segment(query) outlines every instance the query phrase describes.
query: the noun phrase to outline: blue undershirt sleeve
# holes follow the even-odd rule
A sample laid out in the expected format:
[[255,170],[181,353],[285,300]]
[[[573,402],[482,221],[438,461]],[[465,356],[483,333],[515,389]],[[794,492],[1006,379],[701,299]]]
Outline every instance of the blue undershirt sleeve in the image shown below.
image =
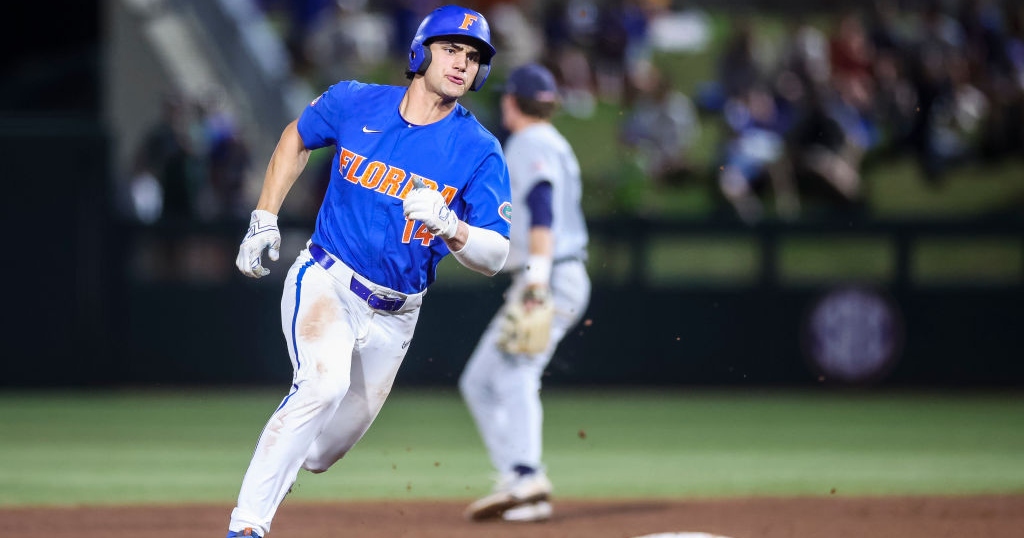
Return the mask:
[[550,181],[542,180],[535,185],[528,194],[526,201],[531,216],[530,227],[534,227],[541,226],[550,228],[553,220],[552,201],[552,185]]

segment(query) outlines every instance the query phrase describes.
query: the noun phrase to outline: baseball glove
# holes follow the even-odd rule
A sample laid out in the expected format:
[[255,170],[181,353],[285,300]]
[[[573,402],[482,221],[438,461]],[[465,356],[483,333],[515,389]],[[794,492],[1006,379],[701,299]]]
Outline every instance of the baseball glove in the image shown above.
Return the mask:
[[505,352],[513,354],[533,354],[542,352],[547,348],[550,338],[551,326],[554,315],[554,305],[546,288],[530,288],[523,293],[520,300],[511,302],[507,305],[501,335],[498,341],[499,347]]

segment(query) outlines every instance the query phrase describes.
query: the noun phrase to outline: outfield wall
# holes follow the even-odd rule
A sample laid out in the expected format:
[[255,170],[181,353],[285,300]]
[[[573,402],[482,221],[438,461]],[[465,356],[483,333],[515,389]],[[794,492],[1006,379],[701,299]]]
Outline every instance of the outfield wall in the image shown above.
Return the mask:
[[[837,331],[838,346],[848,346],[847,356],[866,355],[861,361],[877,361],[865,340],[880,338],[880,346],[895,345],[893,361],[875,375],[853,379],[824,374],[807,349],[807,319],[819,299],[831,288],[794,290],[724,289],[640,290],[627,286],[596,286],[585,322],[567,337],[548,370],[547,384],[592,384],[797,386],[827,383],[856,384],[975,386],[1020,386],[1024,379],[1024,363],[1020,359],[1024,338],[1020,327],[1024,295],[1017,289],[936,290],[890,294],[887,298],[898,307],[896,326]],[[235,285],[218,288],[136,288],[126,303],[131,313],[117,346],[121,368],[105,379],[133,383],[287,383],[291,377],[278,316],[279,290]],[[444,290],[430,295],[423,308],[420,326],[398,380],[406,384],[453,385],[482,328],[499,304],[500,286]],[[859,323],[854,315],[843,322],[848,326]]]
[[[901,386],[1021,386],[1024,382],[1024,330],[1024,278],[1021,274],[1022,224],[1004,219],[974,224],[881,223],[844,225],[778,224],[749,228],[733,223],[594,222],[591,266],[595,290],[584,322],[568,336],[547,371],[548,385],[624,384],[654,385],[814,386],[823,384]],[[309,234],[304,222],[285,224],[281,261],[271,265],[272,275],[259,281],[244,278],[232,267],[242,222],[202,225],[183,223],[154,227],[110,223],[94,242],[86,227],[65,238],[54,221],[41,228],[47,237],[64,237],[63,258],[24,246],[29,256],[21,261],[28,279],[14,280],[13,304],[29,306],[10,328],[2,386],[288,384],[291,376],[279,320],[280,286],[288,265]],[[486,322],[498,306],[506,278],[478,278],[459,266],[445,266],[425,302],[418,331],[398,381],[410,385],[453,385]],[[976,264],[984,277],[943,279],[921,268],[919,244],[957,234],[968,244],[1000,242],[1004,267],[993,272],[991,255]],[[814,231],[812,244],[840,245],[852,228],[861,244],[867,237],[885,240],[884,262],[867,262],[860,277],[827,277],[806,268],[822,262],[804,252],[791,253],[790,242]],[[692,263],[693,252],[655,253],[681,238],[742,245],[721,271]],[[178,264],[176,274],[153,258],[163,250]],[[958,250],[950,260],[965,257]]]

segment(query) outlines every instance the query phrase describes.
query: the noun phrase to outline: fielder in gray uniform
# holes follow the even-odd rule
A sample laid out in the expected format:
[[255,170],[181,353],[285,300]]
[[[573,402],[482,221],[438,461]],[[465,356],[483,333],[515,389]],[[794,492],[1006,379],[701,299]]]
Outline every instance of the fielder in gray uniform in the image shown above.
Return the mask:
[[[549,121],[559,104],[557,83],[549,70],[537,64],[528,64],[511,72],[501,99],[502,123],[511,133],[504,146],[511,179],[512,201],[517,213],[512,222],[509,255],[502,271],[513,275],[504,304],[487,327],[460,378],[459,389],[473,417],[499,477],[492,493],[470,504],[465,514],[470,520],[503,519],[510,521],[537,521],[551,518],[551,485],[542,462],[542,406],[540,398],[541,377],[561,340],[581,319],[590,301],[591,284],[586,269],[588,234],[580,204],[582,192],[579,163],[569,143]],[[555,306],[547,344],[537,353],[514,352],[502,345],[508,310],[546,300]]]

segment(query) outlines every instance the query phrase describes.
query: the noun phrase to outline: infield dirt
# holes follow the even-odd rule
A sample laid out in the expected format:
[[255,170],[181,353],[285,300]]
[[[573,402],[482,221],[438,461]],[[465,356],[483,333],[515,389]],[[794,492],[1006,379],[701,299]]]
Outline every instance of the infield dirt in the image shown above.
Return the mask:
[[[280,509],[269,538],[400,538],[511,538],[627,538],[662,532],[701,532],[733,538],[962,538],[979,537],[1024,538],[1024,495],[953,497],[901,497],[849,498],[833,495],[819,498],[700,500],[667,501],[663,500],[555,500],[555,517],[546,523],[467,522],[461,518],[465,503],[450,501],[333,502],[327,503],[286,502]],[[83,538],[139,538],[145,536],[192,537],[224,537],[230,505],[194,505],[109,507],[0,508],[0,536],[8,538],[38,538],[60,536]]]

